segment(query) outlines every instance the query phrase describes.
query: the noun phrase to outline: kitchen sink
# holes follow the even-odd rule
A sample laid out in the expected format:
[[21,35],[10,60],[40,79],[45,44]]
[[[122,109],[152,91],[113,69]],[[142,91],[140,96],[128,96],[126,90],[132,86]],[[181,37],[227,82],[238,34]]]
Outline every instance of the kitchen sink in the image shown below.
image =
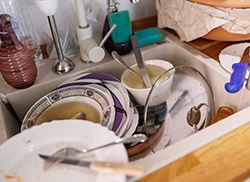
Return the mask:
[[[215,106],[215,112],[221,106],[230,106],[236,113],[219,122],[210,126],[203,130],[171,145],[164,149],[135,162],[146,165],[148,169],[145,175],[146,175],[178,159],[199,148],[249,122],[248,116],[250,111],[248,100],[250,100],[250,91],[243,87],[238,93],[232,94],[226,92],[224,88],[225,83],[229,81],[231,75],[223,69],[218,62],[202,53],[196,49],[184,42],[182,42],[176,37],[165,30],[159,29],[163,35],[164,39],[162,43],[142,48],[142,56],[144,60],[153,59],[163,59],[169,61],[174,65],[188,65],[197,69],[204,75],[211,87],[213,93]],[[58,85],[69,78],[82,73],[89,72],[103,72],[114,76],[120,78],[125,68],[118,63],[108,54],[106,54],[105,59],[99,63],[85,63],[81,62],[79,52],[70,57],[75,64],[75,69],[70,73],[63,75],[57,75],[50,70],[54,59],[45,59],[43,63],[38,66],[38,77],[36,83],[30,88],[23,90],[17,90],[7,85],[4,81],[2,77],[0,77],[0,92],[5,94],[9,101],[12,105],[20,119],[22,119],[30,107],[40,98],[53,89]],[[14,122],[15,122],[2,103],[1,104],[0,127],[1,143],[16,133],[18,129]],[[131,53],[122,56],[129,66],[135,64],[135,57],[132,51]],[[129,178],[128,181],[133,181],[139,178]]]

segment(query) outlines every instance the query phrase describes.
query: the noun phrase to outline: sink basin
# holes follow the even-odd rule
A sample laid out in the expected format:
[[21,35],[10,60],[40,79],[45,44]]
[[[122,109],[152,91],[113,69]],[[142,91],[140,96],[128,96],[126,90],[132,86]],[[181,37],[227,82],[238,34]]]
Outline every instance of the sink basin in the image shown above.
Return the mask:
[[[221,121],[199,132],[173,144],[168,147],[138,161],[136,162],[146,165],[148,169],[145,175],[146,175],[180,158],[197,149],[222,136],[249,122],[246,116],[249,115],[250,109],[247,101],[250,99],[250,91],[244,88],[242,88],[237,94],[230,94],[225,91],[224,84],[230,80],[230,74],[223,69],[218,62],[202,53],[184,42],[181,42],[178,38],[167,32],[160,29],[165,41],[163,43],[142,48],[142,56],[144,60],[151,59],[164,59],[169,61],[174,65],[188,65],[193,67],[200,71],[205,76],[211,87],[214,96],[215,106],[215,112],[220,106],[225,105],[231,107],[236,113]],[[88,64],[80,62],[80,55],[77,54],[70,57],[77,67],[71,72],[65,75],[56,75],[51,70],[53,60],[47,58],[38,68],[38,77],[35,84],[30,88],[23,90],[17,90],[7,85],[4,81],[2,77],[0,77],[0,92],[4,93],[16,111],[18,116],[22,119],[30,107],[40,98],[53,89],[58,85],[70,77],[86,72],[101,72],[109,74],[119,78],[125,69],[108,54],[106,54],[105,59],[99,63],[92,63]],[[13,129],[13,120],[1,103],[0,128],[2,142],[14,134]],[[136,63],[133,52],[123,56],[123,58],[129,66]],[[127,179],[132,182],[140,177],[132,177]]]

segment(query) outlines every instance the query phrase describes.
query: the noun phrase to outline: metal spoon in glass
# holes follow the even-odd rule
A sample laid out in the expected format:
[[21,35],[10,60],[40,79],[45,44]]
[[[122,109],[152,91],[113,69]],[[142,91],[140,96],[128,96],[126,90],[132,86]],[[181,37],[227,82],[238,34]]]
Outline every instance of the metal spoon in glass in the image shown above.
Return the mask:
[[44,170],[46,170],[50,168],[51,166],[56,165],[60,163],[66,158],[74,157],[78,154],[82,153],[83,154],[90,152],[110,146],[123,143],[139,142],[143,142],[147,139],[146,135],[142,134],[135,134],[129,137],[121,138],[116,139],[114,142],[113,142],[97,147],[90,149],[84,149],[80,150],[70,147],[65,147],[61,149],[56,152],[51,156],[45,160],[44,166]]
[[140,75],[128,66],[126,63],[120,56],[116,51],[112,51],[111,54],[114,59],[119,63],[124,66],[128,69],[133,73],[139,77],[143,80],[141,75]]

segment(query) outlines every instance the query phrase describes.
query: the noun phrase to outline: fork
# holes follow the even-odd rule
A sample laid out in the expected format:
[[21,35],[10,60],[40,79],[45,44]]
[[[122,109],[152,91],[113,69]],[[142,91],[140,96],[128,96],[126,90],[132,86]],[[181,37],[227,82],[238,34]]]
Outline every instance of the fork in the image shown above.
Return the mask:
[[61,149],[60,149],[52,155],[52,156],[45,160],[44,167],[44,171],[48,170],[51,166],[59,164],[65,159],[67,158],[74,157],[78,154],[80,153],[84,154],[100,149],[110,146],[122,143],[140,142],[144,142],[147,138],[146,135],[142,134],[135,134],[129,137],[121,138],[116,139],[114,142],[113,142],[103,145],[94,148],[88,149],[82,149],[80,150],[75,148],[69,147],[65,147]]

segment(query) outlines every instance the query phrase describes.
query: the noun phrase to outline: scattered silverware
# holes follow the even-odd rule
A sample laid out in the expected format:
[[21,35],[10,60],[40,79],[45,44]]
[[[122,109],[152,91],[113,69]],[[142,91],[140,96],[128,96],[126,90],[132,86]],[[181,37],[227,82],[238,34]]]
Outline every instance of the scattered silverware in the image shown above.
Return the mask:
[[171,108],[170,107],[169,113],[171,116],[175,114],[178,108],[179,108],[185,97],[188,93],[187,89],[186,91],[185,89],[184,92],[179,96],[177,100]]
[[[91,161],[85,161],[74,159],[64,159],[61,163],[73,165],[76,165],[90,168],[91,170],[98,171],[107,172],[124,174],[130,176],[139,176],[143,174],[146,170],[146,168],[144,165],[133,163],[123,163],[99,161],[95,161],[89,162]],[[46,161],[50,158],[54,158],[51,156],[43,155],[39,154],[40,157]],[[58,160],[60,158],[56,158],[56,156],[54,160]]]
[[80,153],[85,154],[89,152],[110,146],[122,143],[127,143],[136,142],[141,141],[139,142],[143,142],[148,138],[143,134],[135,134],[131,136],[130,137],[120,138],[117,139],[113,142],[97,147],[90,149],[84,149],[80,150],[70,147],[66,147],[61,149],[56,152],[50,157],[46,159],[44,166],[44,170],[45,170],[49,169],[52,165],[56,165],[62,162],[65,158],[74,157],[78,154]]
[[111,54],[114,59],[119,63],[124,66],[133,73],[139,77],[143,80],[144,79],[140,76],[142,75],[140,75],[128,66],[126,63],[116,51],[112,51]]
[[242,87],[243,86],[246,74],[249,63],[249,58],[250,46],[248,46],[244,51],[244,52],[239,63],[235,63],[232,65],[233,71],[233,73],[231,75],[230,82],[226,83],[225,86],[226,91],[230,93],[235,93],[239,91]]
[[143,81],[147,88],[151,88],[152,86],[146,69],[144,66],[142,57],[139,44],[138,39],[139,38],[135,35],[131,35],[131,41],[134,52],[138,66],[141,73],[141,75],[143,79]]
[[86,118],[86,117],[85,113],[81,112],[79,112],[77,113],[70,118],[71,119],[80,119],[85,120]]

